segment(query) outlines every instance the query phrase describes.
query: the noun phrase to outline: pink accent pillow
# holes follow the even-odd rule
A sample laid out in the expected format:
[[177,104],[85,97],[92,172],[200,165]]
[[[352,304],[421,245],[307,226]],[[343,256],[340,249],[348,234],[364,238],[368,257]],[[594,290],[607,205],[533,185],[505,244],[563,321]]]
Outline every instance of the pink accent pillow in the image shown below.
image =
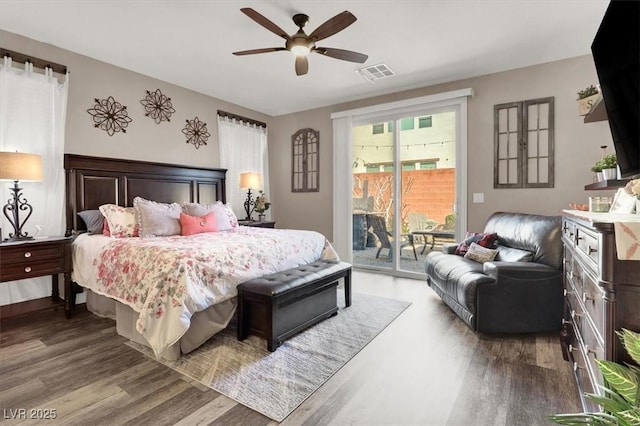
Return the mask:
[[109,228],[108,221],[106,220],[104,220],[103,227],[103,235],[107,236],[111,236],[110,230]]
[[215,232],[219,231],[215,214],[211,212],[202,217],[192,216],[182,213],[180,215],[181,235],[186,236],[208,232]]

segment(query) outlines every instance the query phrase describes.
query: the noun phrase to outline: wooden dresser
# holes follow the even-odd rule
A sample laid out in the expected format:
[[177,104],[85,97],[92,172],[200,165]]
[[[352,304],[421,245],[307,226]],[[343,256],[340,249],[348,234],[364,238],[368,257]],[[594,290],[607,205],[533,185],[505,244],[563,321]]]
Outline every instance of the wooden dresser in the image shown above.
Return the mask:
[[562,336],[563,356],[572,364],[584,411],[594,411],[600,408],[582,394],[599,392],[598,386],[604,383],[595,359],[613,360],[617,362],[631,361],[615,333],[623,327],[640,333],[640,261],[630,260],[618,260],[616,249],[614,222],[622,220],[632,220],[640,222],[640,216],[566,210],[563,217],[564,275],[565,309]]

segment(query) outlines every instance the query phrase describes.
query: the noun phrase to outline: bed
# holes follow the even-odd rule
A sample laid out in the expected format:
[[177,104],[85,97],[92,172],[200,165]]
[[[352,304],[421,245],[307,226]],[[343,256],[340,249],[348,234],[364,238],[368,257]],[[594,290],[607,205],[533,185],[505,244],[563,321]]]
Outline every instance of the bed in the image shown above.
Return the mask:
[[72,244],[73,264],[72,281],[87,291],[87,308],[95,314],[114,319],[118,333],[131,340],[150,346],[158,358],[174,360],[198,347],[212,336],[226,327],[233,316],[236,306],[236,286],[248,280],[322,259],[336,259],[336,253],[321,234],[313,232],[239,226],[227,231],[202,233],[190,236],[175,235],[150,238],[116,238],[85,233],[86,225],[77,213],[96,209],[105,204],[130,207],[137,196],[160,203],[195,203],[206,205],[225,201],[225,170],[202,168],[65,154],[67,196],[67,231],[77,236]]

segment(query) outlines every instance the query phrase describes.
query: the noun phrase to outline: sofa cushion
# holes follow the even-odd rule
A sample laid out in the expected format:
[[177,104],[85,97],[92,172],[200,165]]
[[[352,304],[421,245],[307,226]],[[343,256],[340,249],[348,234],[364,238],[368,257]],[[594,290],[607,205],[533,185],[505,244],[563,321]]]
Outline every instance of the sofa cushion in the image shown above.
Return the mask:
[[497,245],[497,253],[495,259],[496,261],[515,262],[529,262],[532,260],[533,254],[527,251],[509,247]]
[[561,216],[548,216],[520,213],[497,212],[491,215],[485,226],[484,233],[498,233],[498,244],[504,246],[523,250],[532,253],[532,262],[543,263],[557,269],[561,268],[563,255],[561,239]]
[[447,294],[459,304],[463,306],[474,314],[476,308],[475,304],[476,286],[480,283],[490,283],[496,281],[483,273],[483,264],[457,255],[453,255],[436,252],[428,253],[425,263],[425,270],[426,274],[430,279],[430,284],[435,285]]

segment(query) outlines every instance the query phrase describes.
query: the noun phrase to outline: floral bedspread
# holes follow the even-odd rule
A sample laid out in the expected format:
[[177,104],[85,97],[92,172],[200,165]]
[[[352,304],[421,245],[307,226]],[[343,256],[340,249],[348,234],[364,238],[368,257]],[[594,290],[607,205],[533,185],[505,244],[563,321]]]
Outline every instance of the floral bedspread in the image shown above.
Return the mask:
[[312,231],[240,227],[231,231],[200,234],[188,237],[176,236],[152,238],[125,238],[113,240],[107,244],[93,262],[97,279],[96,287],[92,290],[127,304],[140,314],[135,328],[147,339],[157,357],[178,340],[189,328],[191,317],[194,313],[236,296],[238,284],[257,277],[291,268],[320,259],[336,259],[337,255],[324,236]]

